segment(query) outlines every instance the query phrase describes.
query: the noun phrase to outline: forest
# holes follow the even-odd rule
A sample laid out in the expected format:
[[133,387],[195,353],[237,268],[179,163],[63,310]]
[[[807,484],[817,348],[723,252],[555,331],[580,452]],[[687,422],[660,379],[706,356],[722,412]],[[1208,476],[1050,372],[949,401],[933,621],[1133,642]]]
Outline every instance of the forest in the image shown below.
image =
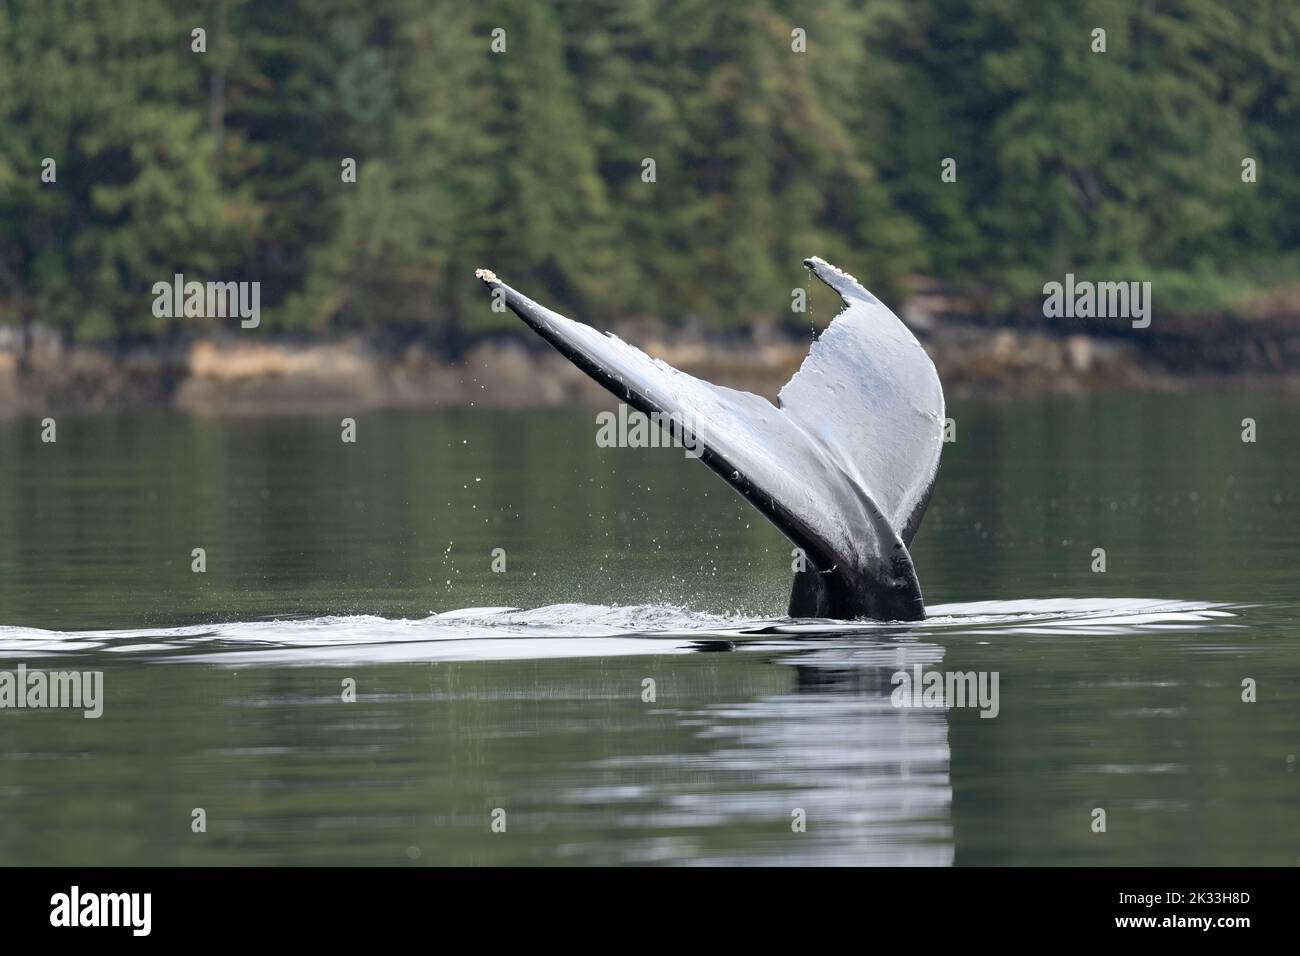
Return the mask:
[[481,265],[577,316],[697,322],[705,327],[789,318],[792,288],[807,282],[800,260],[813,253],[846,266],[880,295],[904,296],[913,276],[933,277],[995,313],[1040,300],[1044,283],[1073,274],[1153,283],[1161,307],[1195,315],[1238,310],[1300,282],[1300,5],[1288,0],[1233,4],[1203,0],[751,0],[491,0],[209,0],[0,0],[0,327],[44,327],[67,341],[127,343],[183,336],[211,321],[154,314],[152,287],[181,273],[202,280],[260,283],[263,332],[344,333],[451,343],[508,321],[489,309],[473,271]]

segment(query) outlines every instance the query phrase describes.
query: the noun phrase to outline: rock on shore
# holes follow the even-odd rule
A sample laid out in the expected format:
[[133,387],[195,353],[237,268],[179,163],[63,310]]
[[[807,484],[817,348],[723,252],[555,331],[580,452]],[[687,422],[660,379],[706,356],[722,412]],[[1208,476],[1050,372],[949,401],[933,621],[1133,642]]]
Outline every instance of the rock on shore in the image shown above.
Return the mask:
[[[359,338],[306,343],[262,338],[256,341],[202,339],[180,347],[148,346],[119,353],[83,346],[63,348],[53,336],[37,336],[24,367],[10,335],[0,340],[0,415],[108,411],[147,407],[202,413],[249,414],[357,411],[374,408],[458,406],[511,407],[607,403],[606,393],[559,355],[530,339],[505,336],[482,339],[454,359],[418,344],[397,352],[378,350]],[[1235,354],[1210,345],[1197,350],[1194,327],[1174,327],[1160,348],[1136,339],[990,325],[910,314],[951,396],[1077,393],[1105,389],[1173,391],[1212,384],[1300,388],[1300,334],[1262,335]],[[640,326],[626,331],[625,338],[674,366],[714,382],[774,398],[805,356],[809,342],[765,326],[717,337]]]

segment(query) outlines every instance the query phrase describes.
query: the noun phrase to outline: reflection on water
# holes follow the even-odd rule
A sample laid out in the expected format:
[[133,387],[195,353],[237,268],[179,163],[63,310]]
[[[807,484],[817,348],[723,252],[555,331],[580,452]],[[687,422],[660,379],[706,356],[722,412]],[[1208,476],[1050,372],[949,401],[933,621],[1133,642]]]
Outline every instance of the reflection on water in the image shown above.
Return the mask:
[[[361,446],[341,446],[332,421],[145,418],[61,422],[57,448],[34,447],[20,422],[0,425],[0,667],[103,670],[105,715],[89,721],[78,711],[0,709],[0,862],[367,863],[1232,863],[1297,864],[1300,685],[1294,570],[1300,558],[1292,446],[1240,446],[1228,402],[1127,401],[956,409],[961,425],[915,551],[932,616],[916,625],[790,621],[779,616],[788,585],[788,545],[697,466],[661,456],[594,449],[584,415],[388,415],[360,421]],[[999,674],[999,715],[985,720],[976,708],[895,707],[895,674],[922,669]],[[1300,423],[1295,409],[1256,398],[1252,413],[1283,435]],[[190,550],[206,548],[208,572],[191,573]],[[1108,572],[1090,572],[1092,548],[1107,549]],[[509,571],[492,573],[491,548],[505,548]],[[1093,808],[1107,809],[1107,833],[1091,832]],[[193,808],[207,811],[207,833],[190,831]],[[1257,685],[1258,703],[1242,702],[1245,679]],[[506,811],[506,833],[491,832],[496,809]]]
[[[690,840],[654,841],[631,847],[624,860],[735,864],[765,862],[793,864],[949,865],[953,859],[947,720],[942,710],[897,708],[890,704],[891,676],[903,668],[940,662],[943,649],[929,643],[868,640],[847,653],[833,649],[810,651],[780,662],[795,672],[789,690],[746,701],[706,705],[680,716],[699,726],[697,734],[704,747],[687,774],[675,774],[663,759],[608,762],[592,770],[635,777],[659,764],[649,783],[633,791],[585,786],[574,788],[570,800],[612,808],[647,801],[657,807],[643,819],[653,828],[745,828],[763,836],[732,847]],[[700,778],[725,785],[700,787]]]

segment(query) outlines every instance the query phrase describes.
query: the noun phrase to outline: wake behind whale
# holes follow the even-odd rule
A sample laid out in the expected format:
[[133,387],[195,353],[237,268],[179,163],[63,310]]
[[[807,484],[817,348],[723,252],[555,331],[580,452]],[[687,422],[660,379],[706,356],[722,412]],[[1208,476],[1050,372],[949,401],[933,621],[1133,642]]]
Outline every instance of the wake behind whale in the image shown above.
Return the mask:
[[417,618],[348,615],[192,624],[164,627],[67,631],[0,625],[0,672],[15,662],[70,662],[79,659],[215,664],[234,667],[295,665],[314,666],[432,662],[604,658],[697,653],[703,651],[813,651],[834,661],[842,654],[858,655],[873,647],[892,654],[918,641],[1025,639],[1053,635],[1089,640],[1164,633],[1172,626],[1200,635],[1209,652],[1222,645],[1221,632],[1242,626],[1243,607],[1211,602],[1125,598],[1056,598],[935,605],[924,622],[900,623],[797,620],[707,613],[674,606],[559,604],[538,608],[487,607],[452,610]]
[[795,376],[781,389],[776,406],[758,395],[713,385],[652,358],[613,335],[569,319],[543,307],[500,281],[490,270],[479,270],[477,276],[532,328],[593,379],[642,413],[681,423],[689,420],[700,459],[776,526],[801,551],[806,567],[795,575],[789,606],[790,617],[914,621],[926,617],[920,586],[909,550],[930,498],[940,458],[944,417],[944,397],[935,366],[908,328],[853,277],[816,257],[804,263],[842,298],[843,308],[815,343]]

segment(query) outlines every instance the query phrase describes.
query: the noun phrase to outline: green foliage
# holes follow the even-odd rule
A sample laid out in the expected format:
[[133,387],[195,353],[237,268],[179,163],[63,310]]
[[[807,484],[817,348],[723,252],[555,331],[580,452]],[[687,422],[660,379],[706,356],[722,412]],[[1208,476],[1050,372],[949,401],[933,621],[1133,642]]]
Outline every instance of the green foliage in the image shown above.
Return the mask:
[[[789,290],[807,282],[799,260],[814,253],[844,264],[884,296],[898,297],[909,274],[924,271],[1006,301],[1068,271],[1136,279],[1164,276],[1190,312],[1241,298],[1241,277],[1268,274],[1292,282],[1300,239],[1300,7],[1278,0],[1239,9],[1209,0],[1092,0],[1065,6],[1020,0],[858,0],[719,2],[707,0],[490,0],[207,0],[189,8],[161,1],[0,0],[0,322],[48,324],[69,337],[115,339],[174,331],[178,321],[152,317],[150,287],[180,271],[204,279],[260,281],[268,328],[360,330],[454,338],[507,321],[489,310],[472,272],[481,265],[585,319],[688,318],[715,325],[788,317]],[[1256,159],[1259,182],[1241,182],[1242,158]],[[57,183],[40,181],[44,157],[57,161]],[[207,52],[191,51],[190,31],[207,30]],[[957,181],[940,180],[944,158],[957,160]],[[793,29],[806,30],[807,52],[792,51]],[[506,52],[492,52],[493,29],[505,29]],[[1092,50],[1095,27],[1106,29],[1106,52]],[[343,181],[343,160],[356,160],[357,182]],[[655,182],[642,181],[643,160],[655,160]]]
[[[199,65],[183,53],[185,36],[165,2],[146,0],[121,5],[67,0],[9,0],[0,11],[0,207],[0,301],[20,322],[39,320],[66,333],[92,337],[114,333],[119,337],[156,326],[147,292],[152,283],[178,271],[211,267],[222,242],[219,194],[212,145],[191,95],[201,78]],[[42,182],[43,160],[53,158],[55,182]]]

